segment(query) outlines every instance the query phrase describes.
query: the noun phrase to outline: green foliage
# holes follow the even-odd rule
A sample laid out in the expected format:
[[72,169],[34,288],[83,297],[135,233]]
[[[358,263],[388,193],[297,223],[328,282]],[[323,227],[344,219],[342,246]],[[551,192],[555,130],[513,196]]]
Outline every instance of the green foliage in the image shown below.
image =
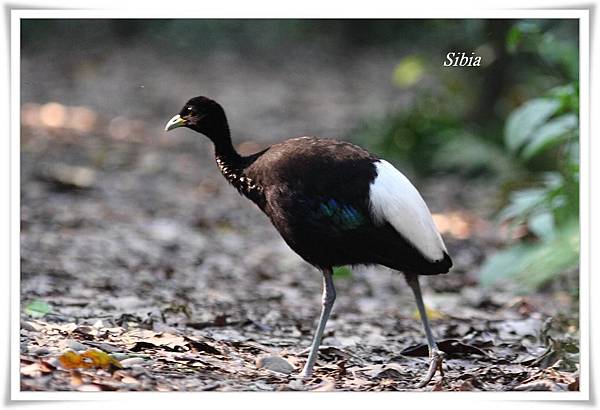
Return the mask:
[[579,262],[579,224],[576,218],[555,228],[551,221],[547,218],[548,214],[539,214],[545,216],[545,220],[541,221],[542,235],[542,241],[518,243],[497,253],[486,261],[481,270],[481,282],[484,287],[503,279],[511,279],[522,285],[522,291],[526,292],[540,287],[563,272],[575,269]]
[[512,26],[507,35],[506,42],[507,51],[512,54],[528,54],[539,60],[544,64],[560,71],[569,79],[574,79],[578,77],[579,63],[579,58],[578,47],[573,43],[572,39],[577,37],[577,25],[565,24],[562,25],[547,21],[535,20],[524,20],[518,22]]
[[[578,182],[574,174],[561,175],[560,173],[544,173],[544,178],[540,185],[533,188],[518,190],[511,193],[509,203],[499,212],[499,220],[504,221],[511,221],[513,225],[521,225],[533,221],[528,227],[534,234],[538,234],[535,227],[540,225],[540,220],[549,219],[540,215],[551,215],[553,224],[561,224],[571,220],[573,216],[578,214],[579,203],[578,198]],[[572,177],[567,179],[564,177]]]
[[477,133],[466,128],[462,115],[453,104],[455,100],[450,96],[445,97],[421,96],[418,101],[409,111],[393,114],[382,120],[371,121],[355,132],[359,141],[373,151],[393,161],[401,162],[404,167],[409,166],[416,174],[427,175],[442,171],[461,173],[466,177],[477,176],[508,176],[515,171],[514,162],[504,148],[492,140],[483,138]]
[[504,143],[515,160],[531,170],[542,167],[542,172],[533,172],[530,176],[530,186],[511,192],[507,205],[499,212],[499,222],[507,223],[510,228],[525,227],[529,234],[507,248],[498,252],[487,259],[481,269],[481,279],[483,286],[509,279],[521,285],[524,292],[541,287],[559,275],[577,273],[579,264],[579,106],[578,79],[578,54],[575,26],[555,25],[534,20],[519,21],[509,30],[506,41],[507,51],[512,54],[527,54],[547,65],[547,71],[569,82],[565,85],[555,87],[540,97],[532,98],[510,113],[505,124]]
[[577,131],[578,125],[578,119],[576,115],[572,114],[565,114],[565,115],[557,117],[549,121],[537,129],[530,137],[530,139],[522,154],[525,159],[529,159],[538,154],[553,146],[566,141]]
[[499,214],[500,221],[510,222],[513,227],[524,225],[537,238],[535,242],[519,242],[487,259],[481,270],[482,284],[487,285],[503,279],[511,278],[524,286],[523,291],[538,288],[562,273],[575,271],[579,263],[579,167],[577,151],[579,146],[577,88],[571,85],[552,90],[546,98],[538,98],[524,104],[513,112],[507,120],[505,136],[506,145],[520,160],[531,161],[534,157],[552,152],[554,148],[559,148],[555,171],[542,174],[540,182],[534,187],[513,192],[510,196],[509,202]]
[[572,84],[567,86],[559,87],[550,91],[547,98],[538,98],[528,101],[512,113],[507,120],[505,131],[505,144],[513,153],[522,150],[520,154],[523,159],[528,160],[552,147],[569,140],[577,140],[578,134],[578,94],[576,85]]
[[505,134],[506,145],[510,150],[515,151],[526,143],[530,139],[533,132],[539,129],[540,125],[545,123],[560,107],[560,102],[549,99],[534,99],[526,103],[512,114],[509,118],[507,122]]
[[51,312],[52,308],[45,302],[36,298],[35,300],[30,301],[27,305],[24,310],[25,313],[33,318],[40,318]]

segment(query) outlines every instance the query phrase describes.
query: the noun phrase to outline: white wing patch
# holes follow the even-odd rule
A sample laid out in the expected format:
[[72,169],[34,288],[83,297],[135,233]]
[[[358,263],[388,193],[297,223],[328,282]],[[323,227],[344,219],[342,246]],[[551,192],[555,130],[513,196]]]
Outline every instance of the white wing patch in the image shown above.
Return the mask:
[[443,259],[446,247],[436,227],[429,210],[423,199],[417,190],[405,176],[391,164],[384,160],[380,160],[375,163],[377,171],[377,176],[370,186],[370,210],[376,223],[388,222],[407,240],[414,246],[429,260],[436,261]]

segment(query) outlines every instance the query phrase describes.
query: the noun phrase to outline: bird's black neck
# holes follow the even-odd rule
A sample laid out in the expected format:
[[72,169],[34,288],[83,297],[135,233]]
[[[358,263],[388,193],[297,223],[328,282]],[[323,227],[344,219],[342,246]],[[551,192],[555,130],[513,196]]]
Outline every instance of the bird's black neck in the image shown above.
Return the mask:
[[215,150],[215,159],[220,170],[223,175],[240,193],[261,206],[263,195],[263,188],[258,184],[246,175],[245,170],[256,158],[256,154],[245,158],[237,152],[232,143],[229,126],[225,114],[221,109],[220,119],[212,122],[199,131],[204,134],[213,142]]
[[260,205],[263,190],[262,187],[246,175],[245,170],[252,162],[252,157],[244,157],[239,154],[233,146],[230,137],[218,139],[219,144],[215,143],[215,156],[216,162],[223,176],[243,195]]
[[210,125],[198,131],[207,136],[214,144],[216,161],[221,171],[226,178],[231,181],[229,177],[234,171],[237,175],[244,167],[244,162],[242,158],[235,149],[232,143],[231,136],[228,124],[223,112],[221,120]]

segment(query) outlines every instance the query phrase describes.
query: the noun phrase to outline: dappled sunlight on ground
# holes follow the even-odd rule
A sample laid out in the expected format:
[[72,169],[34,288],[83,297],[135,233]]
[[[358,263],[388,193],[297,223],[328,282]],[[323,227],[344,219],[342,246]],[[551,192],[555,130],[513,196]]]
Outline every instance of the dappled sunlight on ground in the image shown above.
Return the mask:
[[76,106],[72,107],[66,106],[57,102],[49,102],[45,104],[26,103],[22,106],[21,113],[21,124],[25,126],[43,128],[63,128],[70,129],[84,133],[92,131],[97,123],[98,116],[94,111],[87,107]]
[[446,213],[436,213],[432,214],[435,224],[442,235],[448,234],[458,239],[466,239],[472,236],[476,230],[480,235],[484,230],[489,229],[490,225],[487,221],[467,211],[453,211]]

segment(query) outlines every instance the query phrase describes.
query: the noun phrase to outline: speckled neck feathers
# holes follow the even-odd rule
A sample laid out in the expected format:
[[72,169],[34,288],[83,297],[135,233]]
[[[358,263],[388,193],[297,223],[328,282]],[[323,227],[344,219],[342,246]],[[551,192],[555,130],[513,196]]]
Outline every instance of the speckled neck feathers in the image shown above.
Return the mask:
[[228,181],[232,185],[243,195],[257,203],[262,196],[263,188],[244,173],[244,158],[237,155],[234,157],[216,154],[215,156],[217,165],[223,175]]
[[246,157],[240,156],[232,144],[230,132],[227,120],[224,112],[220,106],[218,106],[218,114],[214,123],[203,126],[205,127],[202,131],[207,137],[213,141],[215,149],[215,156],[216,162],[222,174],[240,193],[260,206],[262,203],[262,187],[245,174],[245,169],[257,158],[258,154],[253,155]]

